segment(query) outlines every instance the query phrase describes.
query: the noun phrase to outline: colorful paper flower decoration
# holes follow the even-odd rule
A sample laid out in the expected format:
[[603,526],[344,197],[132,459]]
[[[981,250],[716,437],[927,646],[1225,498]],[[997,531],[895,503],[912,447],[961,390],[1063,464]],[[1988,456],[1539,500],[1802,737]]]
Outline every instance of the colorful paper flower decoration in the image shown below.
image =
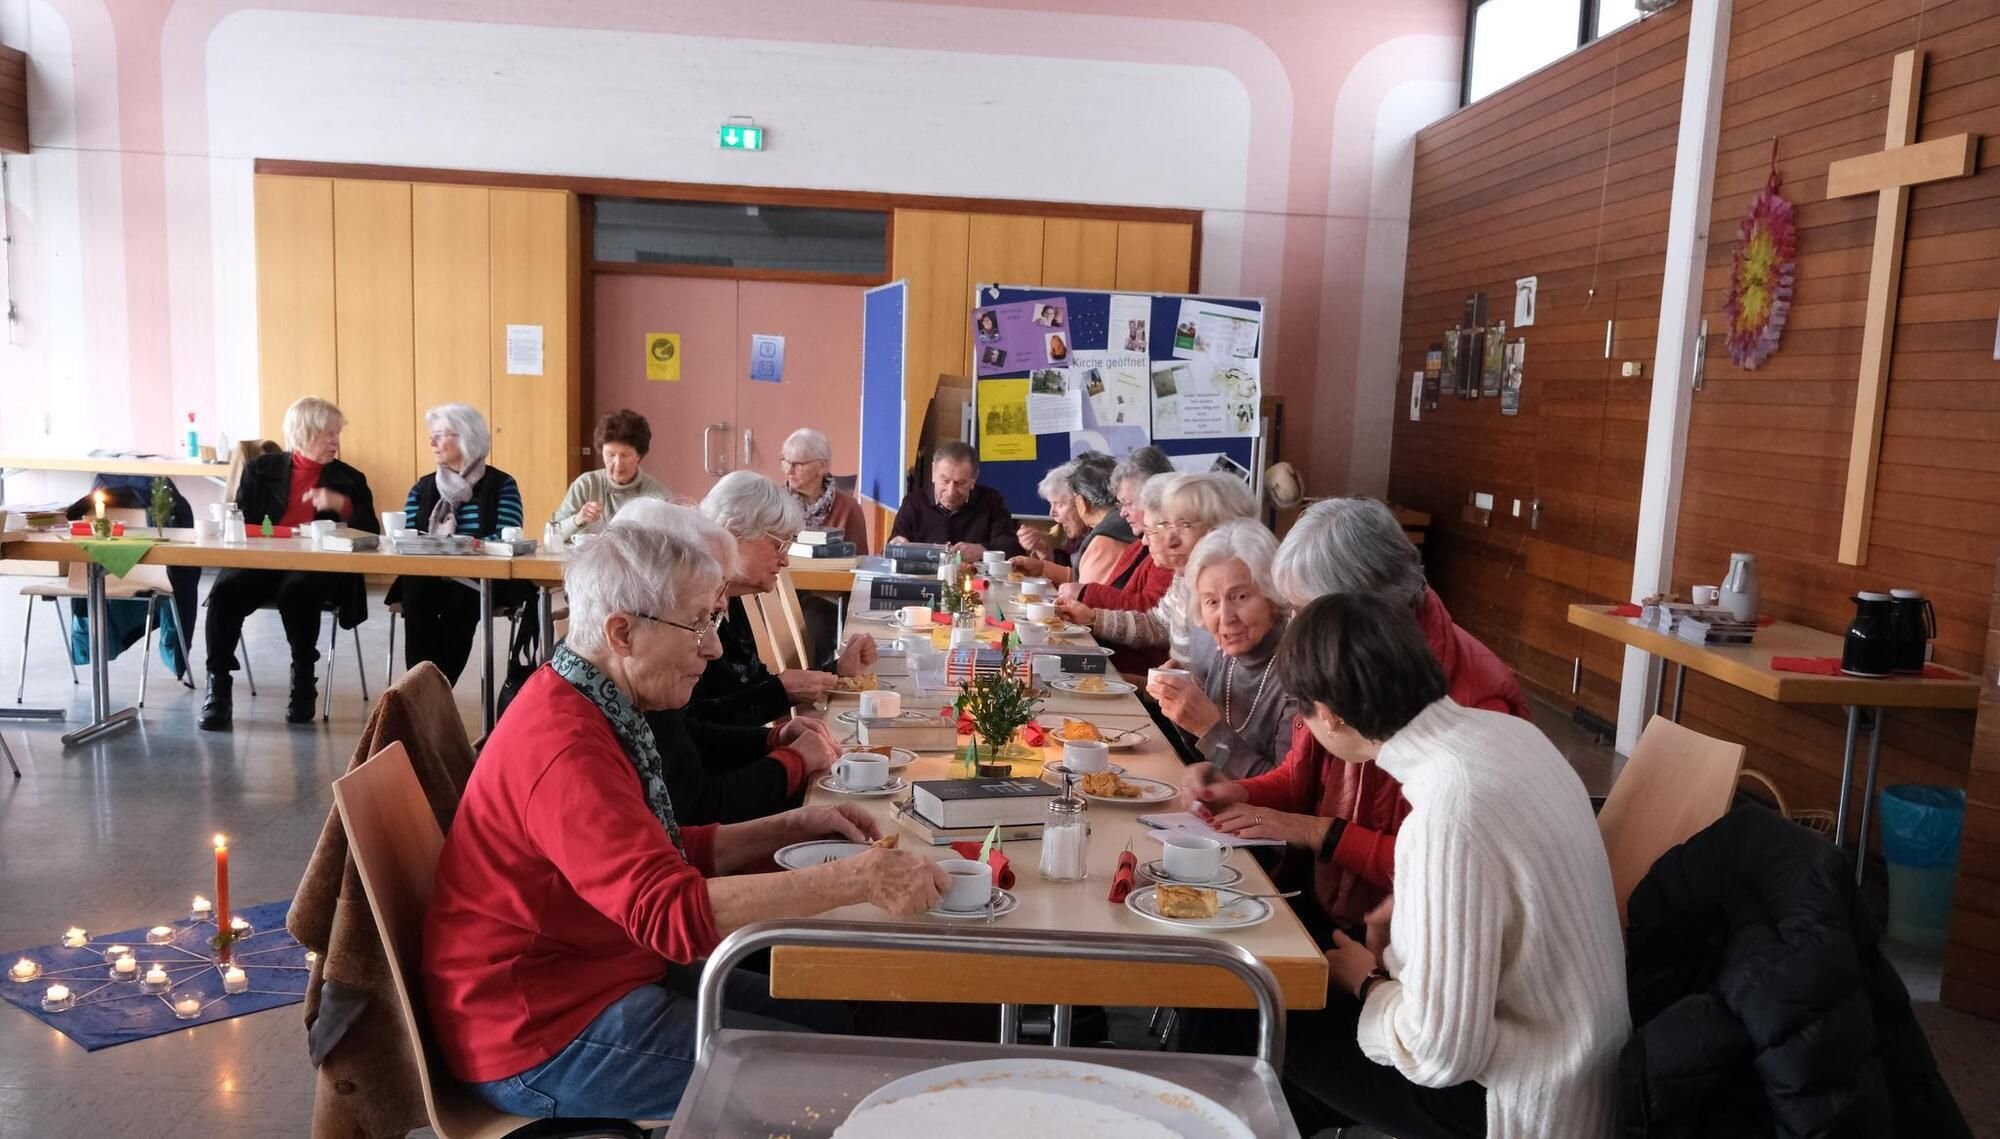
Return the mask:
[[1774,171],[1742,220],[1733,253],[1729,293],[1725,313],[1729,324],[1728,341],[1732,361],[1741,368],[1753,371],[1777,349],[1789,311],[1794,286],[1797,233],[1792,204],[1779,193],[1780,179]]

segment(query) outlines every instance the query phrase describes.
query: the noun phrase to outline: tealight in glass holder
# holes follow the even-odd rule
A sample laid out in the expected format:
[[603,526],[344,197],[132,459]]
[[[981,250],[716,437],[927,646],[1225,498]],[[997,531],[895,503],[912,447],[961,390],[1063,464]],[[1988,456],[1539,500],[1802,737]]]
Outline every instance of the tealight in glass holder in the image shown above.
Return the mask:
[[114,965],[119,958],[133,955],[130,946],[118,944],[109,946],[102,951],[102,959],[106,965]]
[[176,1018],[182,1020],[193,1020],[199,1018],[206,1004],[205,995],[197,991],[180,991],[172,994],[167,998]]
[[145,939],[149,945],[165,945],[173,942],[177,931],[170,926],[155,926],[148,930]]
[[241,917],[232,917],[230,924],[231,932],[235,940],[239,941],[253,935],[255,931],[251,924]]
[[58,983],[49,986],[41,1000],[41,1006],[44,1011],[54,1013],[64,1012],[74,1007],[75,995],[66,985]]
[[26,958],[22,958],[8,968],[8,978],[14,982],[23,983],[33,982],[41,977],[42,970],[39,964]]
[[140,973],[136,959],[128,955],[116,960],[107,972],[109,979],[117,983],[126,983],[138,981]]
[[188,915],[191,922],[208,922],[212,920],[213,914],[212,904],[208,898],[197,894],[192,899]]
[[171,981],[163,966],[155,963],[145,969],[140,981],[142,991],[151,994],[164,994],[171,988]]
[[226,994],[240,994],[248,991],[249,981],[246,971],[238,966],[230,965],[223,970],[223,978],[224,990]]
[[87,931],[79,927],[71,927],[62,934],[61,943],[65,948],[80,948],[86,946],[88,939]]

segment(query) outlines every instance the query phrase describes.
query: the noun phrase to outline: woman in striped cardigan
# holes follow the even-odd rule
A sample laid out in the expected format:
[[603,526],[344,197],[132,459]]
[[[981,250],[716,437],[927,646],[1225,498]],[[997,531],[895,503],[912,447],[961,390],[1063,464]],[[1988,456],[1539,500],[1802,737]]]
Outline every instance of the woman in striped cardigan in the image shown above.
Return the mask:
[[[522,526],[523,508],[514,478],[487,463],[491,434],[480,412],[465,404],[453,403],[437,406],[426,413],[429,444],[436,460],[436,471],[419,479],[409,492],[404,511],[406,527],[436,536],[455,535],[484,539],[497,537],[503,528]],[[405,667],[432,660],[455,685],[466,665],[479,615],[479,594],[473,587],[452,578],[401,577],[393,584],[387,600],[399,604],[406,628]]]

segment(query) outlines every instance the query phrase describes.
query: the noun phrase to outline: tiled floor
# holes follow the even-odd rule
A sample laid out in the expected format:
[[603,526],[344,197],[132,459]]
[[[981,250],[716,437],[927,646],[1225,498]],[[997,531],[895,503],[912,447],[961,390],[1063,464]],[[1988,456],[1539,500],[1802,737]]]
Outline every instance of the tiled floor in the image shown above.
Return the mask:
[[[226,736],[194,731],[198,696],[155,676],[141,726],[65,754],[55,725],[0,722],[25,775],[17,781],[0,772],[0,949],[46,943],[71,923],[108,931],[160,921],[210,882],[209,834],[231,834],[233,894],[244,904],[289,897],[329,808],[328,781],[341,772],[365,716],[347,637],[343,634],[332,723],[294,729],[282,723],[285,650],[274,613],[252,618],[249,642],[265,681],[254,700],[239,679],[238,730]],[[12,1009],[0,1009],[0,1139],[54,1139],[143,1134],[149,1139],[222,1139],[308,1135],[312,1081],[296,1006],[88,1054],[64,1037]],[[1978,1134],[2000,1136],[2000,1101],[1989,1073],[2000,1048],[2000,1026],[1936,1006],[1936,961],[1916,957],[1906,965],[1934,1046]],[[73,724],[87,717],[87,688],[73,687],[48,632],[45,608],[28,651],[27,705],[62,706]],[[1611,782],[1610,753],[1550,709],[1540,720],[1598,794]],[[21,610],[11,579],[0,579],[0,691],[12,686],[21,660]],[[379,607],[361,635],[371,691],[379,689],[387,631]],[[129,653],[111,665],[113,690],[122,701],[137,692],[137,654]],[[476,725],[475,676],[461,685],[461,713]]]

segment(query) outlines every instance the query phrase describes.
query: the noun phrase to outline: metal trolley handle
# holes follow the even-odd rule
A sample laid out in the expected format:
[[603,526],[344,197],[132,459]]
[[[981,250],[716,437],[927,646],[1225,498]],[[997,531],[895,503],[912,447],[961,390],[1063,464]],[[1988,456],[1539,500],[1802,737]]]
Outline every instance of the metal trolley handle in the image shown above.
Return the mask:
[[706,1062],[721,1020],[723,981],[740,961],[756,951],[779,946],[808,946],[850,949],[879,949],[1052,958],[1068,958],[1223,968],[1240,978],[1255,996],[1259,1019],[1258,1058],[1282,1071],[1284,1011],[1277,979],[1263,963],[1242,947],[1207,938],[1072,933],[1055,937],[1044,931],[1008,930],[934,930],[823,920],[761,922],[744,927],[725,938],[708,960],[699,985],[696,1033],[696,1065]]

